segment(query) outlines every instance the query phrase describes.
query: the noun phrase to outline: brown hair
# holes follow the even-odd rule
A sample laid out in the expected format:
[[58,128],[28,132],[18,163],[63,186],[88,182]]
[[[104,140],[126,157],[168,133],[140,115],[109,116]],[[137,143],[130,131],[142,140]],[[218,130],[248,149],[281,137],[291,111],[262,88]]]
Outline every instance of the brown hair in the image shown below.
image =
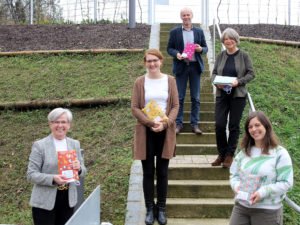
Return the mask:
[[146,56],[150,54],[151,55],[153,55],[157,57],[162,61],[163,61],[163,57],[164,58],[161,52],[157,49],[149,49],[145,51],[144,58],[143,57],[144,61],[145,64],[146,60]]
[[250,156],[250,153],[251,147],[255,145],[255,141],[254,140],[251,136],[249,132],[249,124],[252,119],[257,118],[259,121],[264,127],[266,129],[266,133],[263,139],[263,146],[262,146],[264,155],[265,154],[269,154],[269,150],[278,146],[279,142],[277,137],[273,131],[272,125],[270,121],[266,115],[261,111],[255,111],[250,113],[245,123],[244,130],[245,128],[245,133],[241,143],[241,147],[245,150],[246,155]]

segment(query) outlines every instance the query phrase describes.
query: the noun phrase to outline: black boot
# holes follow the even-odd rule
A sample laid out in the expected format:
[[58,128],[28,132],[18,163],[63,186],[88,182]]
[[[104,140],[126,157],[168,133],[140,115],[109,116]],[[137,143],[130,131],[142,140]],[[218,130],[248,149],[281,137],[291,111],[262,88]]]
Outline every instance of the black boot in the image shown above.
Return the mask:
[[157,210],[157,220],[160,225],[164,225],[167,224],[167,219],[165,209],[165,207],[158,207]]
[[145,224],[148,225],[153,225],[154,223],[154,217],[153,206],[148,207],[146,208],[147,212],[146,210]]

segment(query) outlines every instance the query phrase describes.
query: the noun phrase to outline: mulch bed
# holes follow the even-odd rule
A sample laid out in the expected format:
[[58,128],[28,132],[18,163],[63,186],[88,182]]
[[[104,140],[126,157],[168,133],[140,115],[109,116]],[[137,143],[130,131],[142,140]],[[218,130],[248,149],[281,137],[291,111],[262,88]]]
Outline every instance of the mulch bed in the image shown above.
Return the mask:
[[[96,25],[4,25],[0,26],[0,51],[3,52],[26,51],[33,50],[62,50],[85,49],[139,49],[137,48],[145,49],[148,47],[151,25],[137,24],[137,27],[133,29],[128,29],[128,24],[98,24]],[[271,24],[254,24],[250,25],[246,24],[221,24],[221,30],[223,30],[227,27],[233,27],[242,36],[251,37],[300,42],[300,26],[275,25]]]
[[[238,32],[240,36],[250,37],[261,38],[278,40],[291,41],[295,41],[300,42],[300,26],[277,25],[274,24],[221,24],[220,27],[221,31],[225,30],[228,26],[234,29]],[[211,28],[212,31],[212,25],[210,28]]]
[[123,49],[141,48],[143,49],[148,47],[151,26],[143,24],[137,24],[136,28],[132,29],[128,29],[128,24],[98,24],[96,25],[6,25],[0,26],[0,51],[5,52],[33,50],[56,50],[79,49]]

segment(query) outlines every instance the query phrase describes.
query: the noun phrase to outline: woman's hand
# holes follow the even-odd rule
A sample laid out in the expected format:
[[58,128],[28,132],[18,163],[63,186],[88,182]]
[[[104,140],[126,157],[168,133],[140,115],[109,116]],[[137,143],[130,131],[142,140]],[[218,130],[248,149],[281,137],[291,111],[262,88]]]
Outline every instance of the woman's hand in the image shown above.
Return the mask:
[[233,87],[237,87],[239,84],[238,80],[236,78],[232,83],[231,87],[232,86]]
[[254,192],[250,197],[250,200],[252,205],[260,201],[261,198],[258,192]]
[[63,175],[54,175],[53,180],[57,185],[62,185],[66,183],[67,183],[66,177]]
[[164,127],[162,122],[155,122],[155,124],[152,128],[151,127],[152,131],[156,132],[160,132],[165,129],[164,128]]
[[78,160],[74,160],[72,165],[73,167],[73,169],[78,170],[80,170],[80,161]]
[[224,85],[214,85],[219,89],[223,89],[224,87]]

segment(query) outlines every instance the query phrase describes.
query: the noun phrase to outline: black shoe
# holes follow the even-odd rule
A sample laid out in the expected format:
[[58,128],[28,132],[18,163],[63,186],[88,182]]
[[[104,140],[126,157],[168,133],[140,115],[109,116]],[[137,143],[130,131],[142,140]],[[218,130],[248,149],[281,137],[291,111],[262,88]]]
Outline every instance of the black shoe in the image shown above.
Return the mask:
[[154,218],[153,207],[149,208],[147,208],[147,210],[145,220],[145,224],[148,225],[153,225],[154,223]]
[[177,126],[176,124],[176,134],[179,134],[183,128],[183,126],[178,124]]
[[157,218],[157,220],[160,225],[164,225],[167,224],[167,219],[165,209],[166,208],[162,208],[158,207]]
[[201,134],[199,135],[203,134],[203,133],[198,126],[199,125],[193,125],[192,128],[192,132],[194,132],[196,134]]

